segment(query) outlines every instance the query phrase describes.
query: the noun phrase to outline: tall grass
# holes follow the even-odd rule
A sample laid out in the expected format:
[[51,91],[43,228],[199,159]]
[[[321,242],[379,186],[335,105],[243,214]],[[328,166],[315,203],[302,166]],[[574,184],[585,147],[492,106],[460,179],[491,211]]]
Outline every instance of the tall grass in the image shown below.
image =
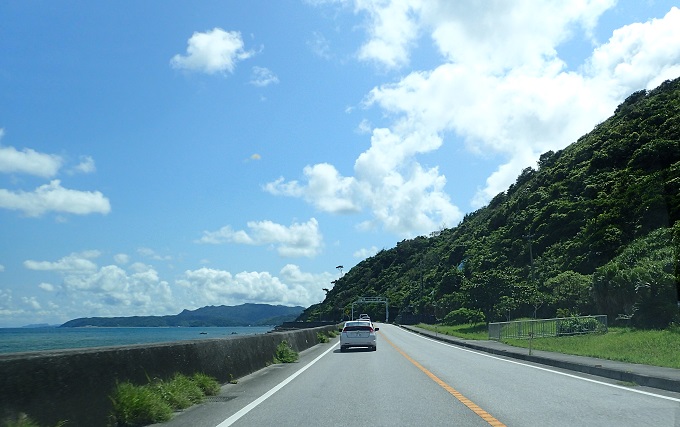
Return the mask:
[[203,400],[206,395],[215,395],[220,391],[220,385],[216,380],[204,374],[196,374],[191,377],[176,373],[170,380],[156,380],[144,385],[134,385],[129,382],[125,382],[118,385],[111,398],[113,403],[113,411],[112,418],[117,426],[139,426],[168,421],[172,416],[174,411],[184,409]]

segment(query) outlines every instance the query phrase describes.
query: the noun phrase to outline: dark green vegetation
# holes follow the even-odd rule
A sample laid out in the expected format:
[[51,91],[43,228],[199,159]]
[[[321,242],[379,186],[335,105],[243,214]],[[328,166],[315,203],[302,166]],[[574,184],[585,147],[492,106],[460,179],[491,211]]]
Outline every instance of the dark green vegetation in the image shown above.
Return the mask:
[[324,331],[322,332],[318,332],[317,335],[317,339],[318,343],[327,343],[331,340],[329,339],[336,337],[338,334],[338,332],[332,331]]
[[155,380],[145,385],[134,385],[128,382],[119,384],[111,398],[114,406],[114,411],[112,415],[114,425],[121,426],[140,426],[167,421],[172,417],[173,411],[184,409],[194,404],[202,402],[205,396],[216,395],[220,389],[219,383],[214,379],[202,374],[195,374],[191,378],[177,373],[171,380]]
[[277,347],[274,357],[274,363],[293,363],[297,361],[299,357],[299,353],[298,353],[292,348],[288,342],[284,340]]
[[[390,299],[390,319],[412,324],[420,319],[430,322],[450,315],[471,322],[502,321],[520,317],[553,317],[580,314],[608,314],[611,323],[619,322],[638,327],[664,328],[679,317],[677,305],[680,271],[680,80],[665,82],[651,92],[641,91],[632,94],[617,108],[613,116],[563,150],[541,154],[537,169],[527,167],[506,191],[495,196],[487,206],[467,215],[458,226],[400,242],[393,249],[385,249],[358,264],[337,281],[322,303],[308,307],[299,320],[338,320],[349,317],[351,304],[360,297],[381,296]],[[385,318],[384,305],[360,307],[375,319]]]
[[[5,427],[41,427],[41,426],[25,414],[21,414],[18,418],[14,419],[5,419],[4,421],[0,422],[0,426]],[[68,421],[63,421],[56,424],[55,427],[63,427],[68,425]]]
[[185,310],[176,315],[157,316],[110,317],[82,318],[71,320],[63,324],[62,327],[79,327],[88,326],[111,327],[212,327],[279,325],[287,321],[292,321],[303,312],[303,307],[288,307],[279,305],[275,306],[266,304],[244,304],[237,306],[208,306],[193,310]]

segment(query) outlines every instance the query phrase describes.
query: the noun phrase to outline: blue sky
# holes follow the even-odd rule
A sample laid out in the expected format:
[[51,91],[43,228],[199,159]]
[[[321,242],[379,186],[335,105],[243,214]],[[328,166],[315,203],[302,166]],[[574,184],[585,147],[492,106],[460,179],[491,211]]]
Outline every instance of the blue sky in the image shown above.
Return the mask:
[[0,2],[0,328],[37,323],[57,324],[76,317],[172,314],[208,305],[234,305],[249,302],[307,306],[322,301],[331,282],[365,258],[404,239],[451,227],[513,183],[522,169],[534,165],[542,152],[562,149],[611,115],[617,105],[633,91],[650,88],[680,75],[680,12],[674,1],[600,0],[562,1],[339,0],[279,1],[7,1]]

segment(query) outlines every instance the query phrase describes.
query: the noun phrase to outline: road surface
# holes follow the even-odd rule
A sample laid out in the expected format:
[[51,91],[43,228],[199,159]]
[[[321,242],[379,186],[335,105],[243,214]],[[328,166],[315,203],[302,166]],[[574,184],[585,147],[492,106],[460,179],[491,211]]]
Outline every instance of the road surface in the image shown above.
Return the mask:
[[680,426],[680,394],[620,384],[613,381],[494,356],[429,339],[392,325],[375,324],[380,327],[377,352],[353,349],[341,354],[337,338],[302,353],[299,363],[271,366],[240,380],[238,384],[224,386],[220,395],[179,415],[161,426],[227,427],[296,426],[471,426]]

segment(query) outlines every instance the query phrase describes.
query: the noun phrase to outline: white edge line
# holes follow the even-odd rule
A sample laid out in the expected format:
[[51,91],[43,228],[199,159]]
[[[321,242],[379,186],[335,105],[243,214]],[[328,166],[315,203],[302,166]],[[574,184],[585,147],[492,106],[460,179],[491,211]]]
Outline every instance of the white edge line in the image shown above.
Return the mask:
[[479,351],[466,348],[453,344],[447,343],[410,331],[408,331],[419,337],[445,346],[446,346],[498,360],[531,368],[569,377],[576,379],[603,385],[619,389],[672,401],[676,402],[680,402],[680,399],[635,389],[628,387],[608,383],[563,372],[552,369],[541,367],[496,356]]
[[328,353],[336,348],[338,344],[336,344],[317,357],[302,368],[290,376],[273,388],[222,422],[215,427],[226,427],[230,426],[256,407],[274,394],[314,364]]

